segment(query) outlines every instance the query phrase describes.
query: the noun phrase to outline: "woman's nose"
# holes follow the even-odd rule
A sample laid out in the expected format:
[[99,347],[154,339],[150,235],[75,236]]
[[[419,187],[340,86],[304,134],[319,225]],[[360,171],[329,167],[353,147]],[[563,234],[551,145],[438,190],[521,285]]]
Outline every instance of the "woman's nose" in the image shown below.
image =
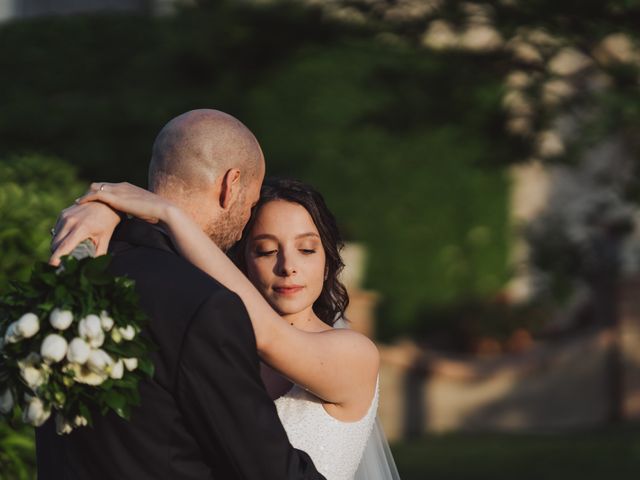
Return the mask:
[[290,255],[287,255],[283,253],[279,257],[277,267],[277,273],[282,276],[290,276],[296,273],[296,269]]

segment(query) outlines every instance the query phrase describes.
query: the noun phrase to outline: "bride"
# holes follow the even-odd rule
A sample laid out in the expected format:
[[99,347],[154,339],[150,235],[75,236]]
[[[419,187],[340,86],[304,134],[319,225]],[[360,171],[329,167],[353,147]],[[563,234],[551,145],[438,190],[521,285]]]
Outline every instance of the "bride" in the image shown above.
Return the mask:
[[[237,267],[210,239],[193,220],[172,203],[150,192],[126,183],[115,184],[101,183],[92,185],[90,191],[76,202],[102,202],[117,210],[156,224],[167,231],[181,254],[189,261],[238,294],[244,302],[250,316],[262,365],[263,379],[292,445],[308,453],[319,471],[329,480],[350,480],[395,479],[399,477],[385,439],[377,422],[379,354],[376,347],[367,337],[345,328],[334,328],[343,317],[348,301],[347,291],[337,278],[343,266],[339,253],[341,242],[335,220],[318,192],[301,182],[281,179],[266,181],[240,241],[233,249]],[[104,231],[104,238],[110,238],[112,231]]]

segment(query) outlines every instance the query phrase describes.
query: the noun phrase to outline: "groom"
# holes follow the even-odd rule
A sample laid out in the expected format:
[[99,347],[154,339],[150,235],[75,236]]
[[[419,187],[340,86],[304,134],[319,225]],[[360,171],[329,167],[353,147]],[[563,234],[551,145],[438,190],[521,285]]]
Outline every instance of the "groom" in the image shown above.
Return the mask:
[[[261,380],[254,334],[248,315],[239,297],[179,256],[166,234],[159,228],[138,220],[126,220],[119,225],[108,247],[113,256],[112,274],[134,278],[142,307],[150,319],[149,334],[159,347],[153,358],[156,369],[154,379],[140,383],[141,403],[128,422],[112,414],[94,416],[94,427],[78,428],[68,435],[57,436],[52,419],[36,431],[38,479],[127,479],[144,480],[323,479],[306,453],[292,448]],[[252,133],[235,118],[215,110],[194,110],[171,120],[162,130],[154,143],[149,172],[149,189],[182,207],[223,250],[237,241],[258,198],[265,168],[261,148]],[[92,223],[108,214],[115,226],[121,219],[105,205],[92,203],[68,208],[58,220],[52,263],[84,239],[92,237]],[[107,244],[97,245],[98,254],[106,252]]]

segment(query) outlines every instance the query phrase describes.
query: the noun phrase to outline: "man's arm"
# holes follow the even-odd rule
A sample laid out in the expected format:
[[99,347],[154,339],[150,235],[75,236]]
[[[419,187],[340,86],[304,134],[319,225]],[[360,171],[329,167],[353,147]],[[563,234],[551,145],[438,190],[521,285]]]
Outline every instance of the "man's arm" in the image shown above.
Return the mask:
[[215,459],[227,459],[236,479],[322,479],[307,454],[292,447],[280,422],[273,402],[269,397],[260,379],[254,334],[245,308],[238,296],[227,290],[220,290],[205,301],[192,320],[183,345],[177,380],[177,396],[186,423],[200,445],[215,474],[217,468]]

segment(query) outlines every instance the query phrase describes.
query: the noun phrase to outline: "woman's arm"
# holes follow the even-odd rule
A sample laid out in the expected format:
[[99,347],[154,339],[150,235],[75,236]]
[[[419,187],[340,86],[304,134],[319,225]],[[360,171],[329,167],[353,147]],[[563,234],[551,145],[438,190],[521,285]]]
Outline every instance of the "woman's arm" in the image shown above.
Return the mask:
[[187,214],[171,203],[143,189],[127,184],[107,184],[101,192],[99,184],[93,184],[91,192],[79,200],[80,204],[97,201],[110,205],[114,209],[128,213],[154,223],[159,221],[169,229],[175,244],[185,258],[239,295],[247,308],[254,330],[259,354],[263,360],[291,380],[307,389],[327,402],[341,405],[369,403],[375,385],[379,361],[377,348],[366,336],[343,328],[321,332],[305,332],[294,327],[276,313],[248,279]]

